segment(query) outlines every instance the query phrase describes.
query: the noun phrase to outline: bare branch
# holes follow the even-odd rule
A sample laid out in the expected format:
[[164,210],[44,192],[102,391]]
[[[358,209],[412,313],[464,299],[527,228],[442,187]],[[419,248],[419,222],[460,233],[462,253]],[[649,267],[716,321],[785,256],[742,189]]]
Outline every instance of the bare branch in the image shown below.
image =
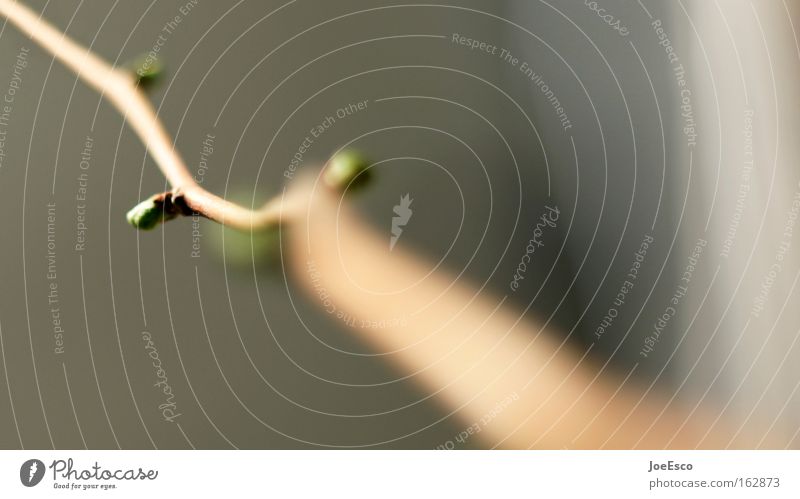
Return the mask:
[[[176,217],[195,213],[228,226],[247,231],[273,227],[279,223],[281,209],[277,200],[272,200],[259,209],[251,210],[228,201],[205,190],[194,180],[151,104],[137,82],[136,75],[129,71],[116,68],[54,27],[25,5],[11,0],[0,0],[0,14],[72,71],[87,84],[97,90],[117,108],[141,140],[172,187],[171,191],[155,195],[139,204],[128,213],[128,221],[137,228],[147,229],[155,227],[159,223]],[[361,157],[348,154],[342,160],[332,162],[334,169],[325,173],[328,186],[338,189],[345,188],[366,170],[367,165]]]

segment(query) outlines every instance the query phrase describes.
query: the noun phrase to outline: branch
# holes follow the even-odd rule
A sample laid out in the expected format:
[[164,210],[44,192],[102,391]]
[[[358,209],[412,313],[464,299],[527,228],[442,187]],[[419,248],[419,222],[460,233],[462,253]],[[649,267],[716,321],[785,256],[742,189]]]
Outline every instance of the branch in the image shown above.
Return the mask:
[[[128,214],[128,221],[139,229],[152,229],[162,222],[179,216],[197,214],[225,225],[248,231],[270,228],[278,225],[281,215],[280,199],[273,199],[258,210],[251,210],[228,201],[207,191],[196,182],[175,148],[172,140],[143,91],[135,73],[117,68],[68,37],[22,3],[9,0],[0,0],[0,14],[72,71],[88,85],[100,92],[124,117],[141,140],[172,187],[171,191],[154,195],[133,208]],[[323,178],[330,188],[344,189],[362,174],[366,174],[367,162],[354,152],[336,155],[326,170]]]
[[[308,201],[307,216],[298,218],[285,233],[287,261],[296,281],[312,300],[324,301],[325,310],[396,366],[405,378],[413,379],[464,424],[463,428],[486,446],[517,448],[612,448],[616,449],[711,448],[784,448],[791,439],[763,423],[737,419],[716,407],[677,401],[636,381],[610,373],[601,364],[588,361],[584,350],[572,349],[551,335],[551,327],[530,313],[522,313],[499,297],[443,269],[429,270],[435,265],[400,247],[388,252],[388,236],[374,231],[326,189]],[[306,193],[310,188],[298,181],[292,188]]]

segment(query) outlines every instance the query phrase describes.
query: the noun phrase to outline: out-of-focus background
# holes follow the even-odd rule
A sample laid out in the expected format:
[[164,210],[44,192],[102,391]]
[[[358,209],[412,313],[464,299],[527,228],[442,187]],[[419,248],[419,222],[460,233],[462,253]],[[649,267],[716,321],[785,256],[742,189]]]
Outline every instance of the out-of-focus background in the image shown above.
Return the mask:
[[[796,440],[798,411],[797,293],[798,261],[793,229],[800,204],[795,104],[800,53],[794,33],[798,9],[783,2],[589,2],[455,1],[437,6],[368,1],[212,2],[201,0],[130,2],[37,0],[25,2],[69,35],[119,66],[149,51],[167,70],[150,94],[178,149],[202,185],[213,192],[256,207],[345,145],[361,150],[373,160],[374,182],[348,202],[390,241],[393,209],[406,193],[414,212],[397,242],[485,292],[505,296],[525,316],[535,316],[606,369],[607,376],[628,376],[689,404],[710,403],[722,412],[769,421]],[[9,24],[0,32],[0,90],[5,100],[0,122],[0,352],[0,448],[240,448],[353,447],[435,448],[463,430],[464,422],[368,346],[285,276],[279,258],[211,223],[184,218],[148,234],[128,227],[123,214],[143,198],[166,189],[164,178],[116,110]],[[547,207],[559,209],[557,227],[548,227],[524,271],[518,265]]]

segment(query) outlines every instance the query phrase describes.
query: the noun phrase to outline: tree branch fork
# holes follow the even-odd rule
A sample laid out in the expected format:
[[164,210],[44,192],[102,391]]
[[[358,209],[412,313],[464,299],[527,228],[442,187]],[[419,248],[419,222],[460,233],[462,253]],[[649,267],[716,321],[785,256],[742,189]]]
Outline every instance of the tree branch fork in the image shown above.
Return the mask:
[[[249,209],[217,196],[201,187],[192,176],[144,91],[144,78],[151,79],[153,75],[117,67],[104,60],[60,31],[23,3],[11,0],[0,0],[0,14],[60,62],[73,71],[80,79],[103,95],[125,118],[129,125],[141,140],[171,186],[172,190],[156,194],[141,202],[128,212],[127,219],[135,227],[141,229],[153,229],[163,222],[183,216],[199,215],[222,224],[244,231],[255,231],[273,228],[279,225],[286,205],[281,198],[274,198],[258,209]],[[367,178],[369,164],[363,157],[352,151],[344,151],[334,156],[327,164],[322,179],[324,184],[335,190],[344,190]]]

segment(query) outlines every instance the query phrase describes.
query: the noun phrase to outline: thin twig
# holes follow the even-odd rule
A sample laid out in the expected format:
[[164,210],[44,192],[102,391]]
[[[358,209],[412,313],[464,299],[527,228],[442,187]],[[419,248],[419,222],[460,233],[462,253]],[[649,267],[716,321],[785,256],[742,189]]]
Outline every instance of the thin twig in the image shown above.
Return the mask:
[[[72,71],[87,84],[101,93],[124,117],[141,140],[172,187],[171,191],[155,195],[136,206],[128,215],[128,219],[135,227],[147,229],[155,227],[160,221],[195,213],[228,226],[248,231],[272,227],[278,224],[282,212],[279,200],[273,200],[257,210],[251,210],[230,202],[205,190],[194,180],[151,104],[137,82],[136,75],[129,71],[116,68],[70,38],[22,3],[9,0],[0,0],[0,14]],[[326,178],[334,189],[344,187],[364,171],[366,165],[359,159],[356,165],[340,163],[339,167],[347,171],[345,175],[327,172]],[[355,157],[351,155],[346,158],[352,161]]]

